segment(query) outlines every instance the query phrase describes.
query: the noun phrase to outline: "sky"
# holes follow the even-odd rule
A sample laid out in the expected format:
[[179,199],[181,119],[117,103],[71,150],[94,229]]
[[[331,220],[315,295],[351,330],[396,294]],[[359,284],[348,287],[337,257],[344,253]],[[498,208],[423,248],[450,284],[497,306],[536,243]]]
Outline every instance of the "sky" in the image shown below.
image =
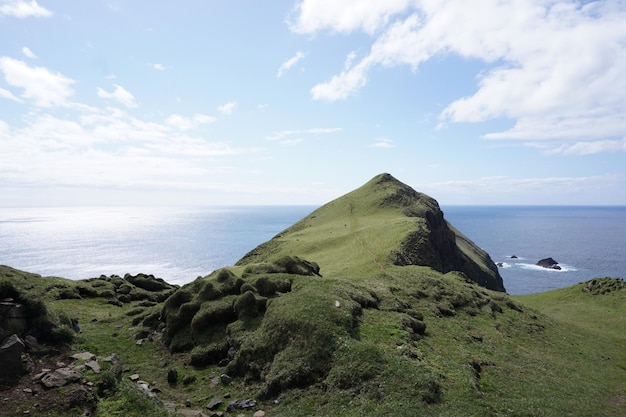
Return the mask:
[[384,171],[444,204],[626,205],[626,1],[478,0],[271,0],[189,1],[131,0],[0,0],[0,206],[151,205],[320,205],[351,191]]

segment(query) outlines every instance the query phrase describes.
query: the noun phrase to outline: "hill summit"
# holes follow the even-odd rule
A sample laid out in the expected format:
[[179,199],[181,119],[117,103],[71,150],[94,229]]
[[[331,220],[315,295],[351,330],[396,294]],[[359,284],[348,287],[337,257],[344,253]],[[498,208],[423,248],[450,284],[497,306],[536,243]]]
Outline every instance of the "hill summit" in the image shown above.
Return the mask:
[[497,291],[505,291],[502,279],[496,266],[489,255],[445,220],[444,215],[436,200],[411,188],[387,173],[382,173],[353,191],[326,204],[267,242],[246,254],[236,265],[243,266],[250,264],[275,260],[286,255],[295,255],[316,262],[320,268],[320,273],[326,275],[364,273],[378,270],[383,271],[391,265],[402,266],[412,265],[426,266],[443,273],[454,271],[462,272],[471,280],[486,288]]
[[[165,321],[164,341],[172,353],[189,352],[189,364],[195,367],[223,366],[227,374],[260,386],[264,398],[277,397],[295,388],[304,388],[319,384],[323,386],[356,389],[382,372],[381,364],[395,361],[391,346],[403,346],[427,336],[425,316],[451,317],[463,310],[469,317],[482,316],[491,317],[505,309],[520,309],[505,295],[501,277],[490,257],[446,221],[436,201],[404,184],[388,174],[381,174],[357,189],[323,206],[250,252],[232,267],[225,267],[182,287],[166,300],[161,311],[147,317],[143,325],[158,326],[156,319]],[[440,386],[434,370],[417,361],[411,363],[416,376],[419,394],[424,402],[439,402]],[[360,370],[354,374],[352,366],[358,366]]]

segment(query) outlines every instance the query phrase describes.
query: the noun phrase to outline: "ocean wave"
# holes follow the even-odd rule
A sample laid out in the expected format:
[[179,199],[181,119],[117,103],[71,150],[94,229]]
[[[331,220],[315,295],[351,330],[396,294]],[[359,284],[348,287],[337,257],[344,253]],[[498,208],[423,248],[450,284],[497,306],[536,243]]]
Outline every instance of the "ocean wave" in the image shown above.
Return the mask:
[[565,264],[558,264],[561,269],[546,268],[535,264],[525,263],[517,263],[518,266],[524,269],[537,271],[556,272],[564,272],[579,271],[576,267]]

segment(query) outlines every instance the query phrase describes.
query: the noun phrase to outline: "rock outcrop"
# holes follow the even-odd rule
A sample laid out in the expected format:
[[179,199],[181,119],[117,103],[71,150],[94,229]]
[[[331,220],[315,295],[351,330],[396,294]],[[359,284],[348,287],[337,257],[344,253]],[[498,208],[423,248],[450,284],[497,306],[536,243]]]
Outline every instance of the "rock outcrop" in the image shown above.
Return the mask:
[[5,338],[0,344],[0,368],[2,371],[0,374],[0,385],[9,385],[22,375],[25,371],[22,362],[22,353],[25,348],[24,342],[15,334]]
[[536,264],[536,265],[549,269],[561,270],[562,269],[558,262],[553,259],[554,258],[548,257],[550,258],[546,258],[539,260]]

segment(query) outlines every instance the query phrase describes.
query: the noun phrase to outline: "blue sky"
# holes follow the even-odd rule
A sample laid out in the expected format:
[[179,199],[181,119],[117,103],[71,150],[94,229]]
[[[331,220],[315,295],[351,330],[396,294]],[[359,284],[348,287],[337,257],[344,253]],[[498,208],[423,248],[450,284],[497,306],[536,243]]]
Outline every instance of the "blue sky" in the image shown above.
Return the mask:
[[618,0],[592,2],[527,0],[496,1],[370,0],[177,1],[92,1],[0,0],[0,205],[141,205],[323,204],[386,172],[444,204],[626,204],[626,19],[626,2]]

